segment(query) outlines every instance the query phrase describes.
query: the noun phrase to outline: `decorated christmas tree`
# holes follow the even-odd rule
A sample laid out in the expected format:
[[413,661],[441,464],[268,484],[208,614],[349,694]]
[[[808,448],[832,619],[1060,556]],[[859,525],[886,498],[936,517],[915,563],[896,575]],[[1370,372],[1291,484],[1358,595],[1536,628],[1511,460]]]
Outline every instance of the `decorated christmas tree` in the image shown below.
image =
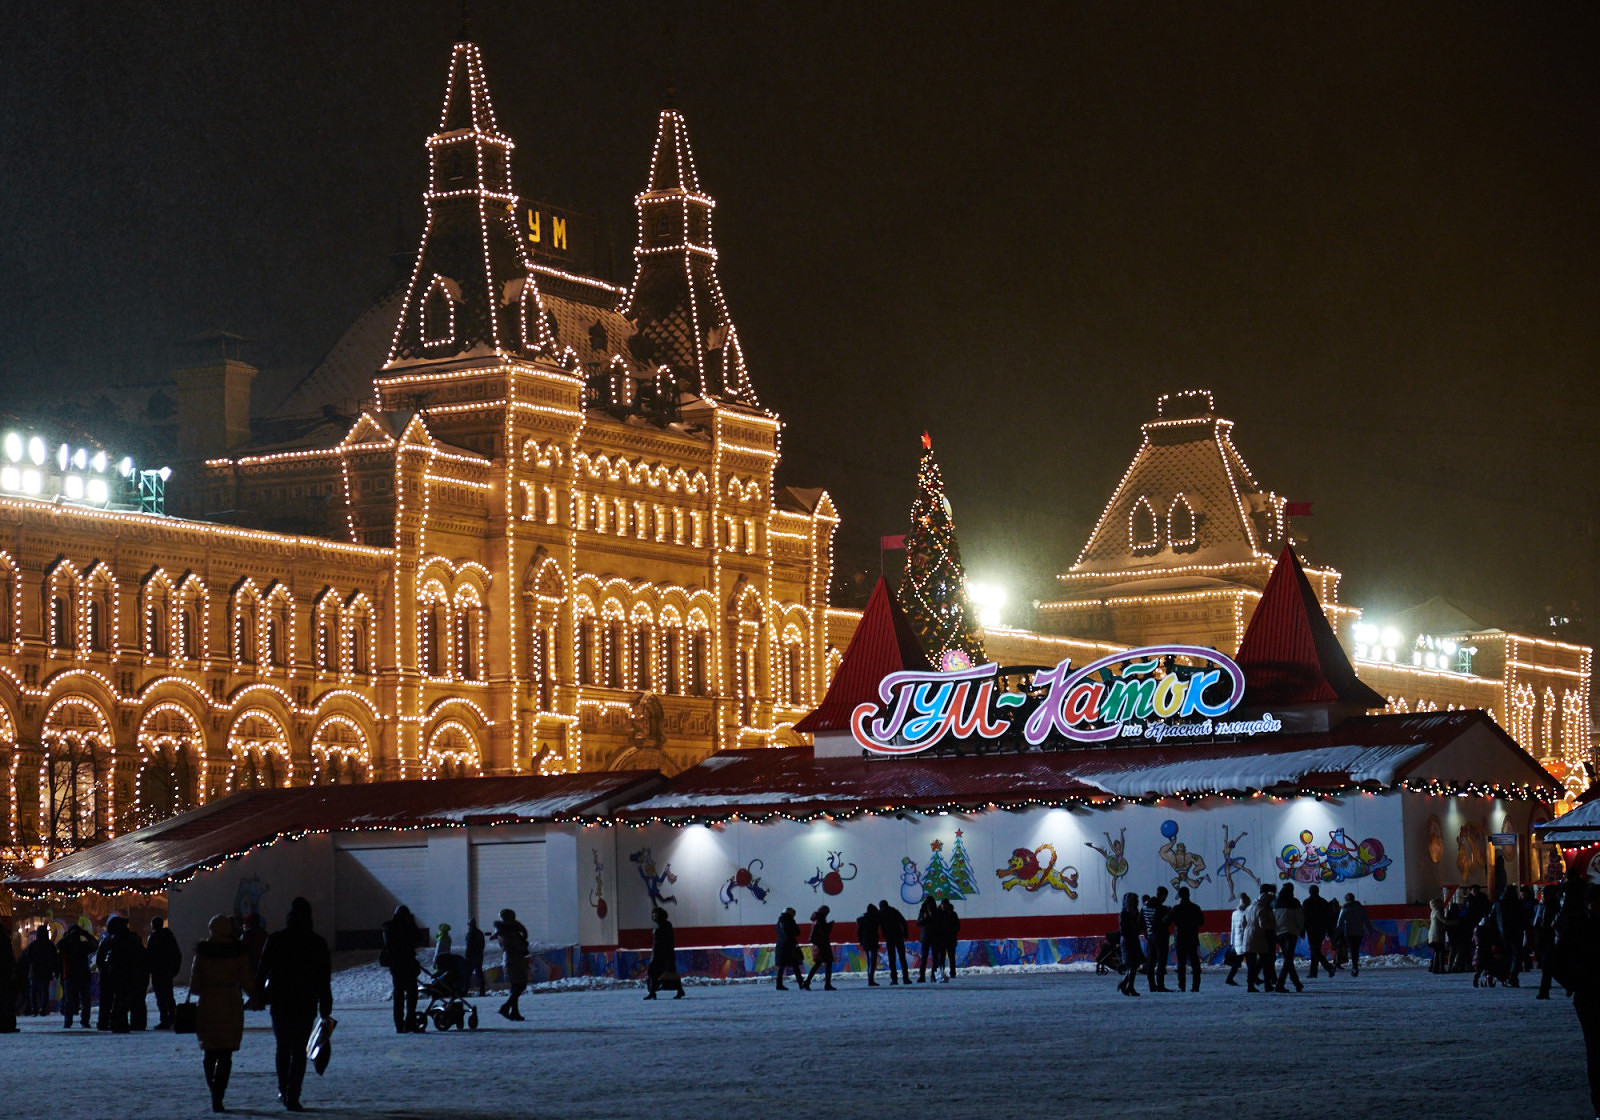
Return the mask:
[[931,842],[931,854],[927,865],[922,874],[921,882],[926,895],[937,900],[961,896],[952,894],[952,885],[947,867],[942,854],[943,842],[937,839]]
[[950,505],[945,495],[942,476],[931,452],[931,437],[925,432],[922,437],[924,450],[918,470],[917,493],[911,512],[911,527],[906,539],[906,572],[897,596],[924,650],[935,665],[948,667],[947,655],[963,654],[970,665],[986,661],[975,612],[969,599]]
[[958,900],[978,892],[977,884],[972,872],[968,854],[963,842],[963,833],[959,828],[956,832],[948,873],[952,890],[951,897]]

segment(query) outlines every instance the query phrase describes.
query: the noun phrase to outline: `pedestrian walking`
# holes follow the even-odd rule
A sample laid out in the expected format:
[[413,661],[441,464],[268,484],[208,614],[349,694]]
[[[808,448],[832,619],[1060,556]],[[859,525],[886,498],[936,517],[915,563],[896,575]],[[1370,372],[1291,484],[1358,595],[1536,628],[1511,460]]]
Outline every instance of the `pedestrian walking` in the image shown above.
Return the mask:
[[151,923],[151,932],[146,944],[146,954],[152,987],[158,1010],[158,1021],[156,1029],[170,1029],[175,1008],[173,985],[182,963],[182,951],[175,937],[162,918],[154,917]]
[[24,951],[24,956],[29,983],[27,1004],[29,1016],[40,1017],[48,1014],[52,986],[58,970],[58,954],[47,925],[36,927],[33,939]]
[[[1541,974],[1539,989],[1535,999],[1548,1000],[1556,969],[1556,930],[1561,909],[1561,899],[1565,888],[1560,884],[1551,884],[1542,888],[1534,918],[1536,955]],[[1568,876],[1568,884],[1578,882],[1570,869]]]
[[1277,930],[1277,945],[1282,958],[1281,973],[1277,976],[1276,987],[1280,993],[1287,992],[1287,984],[1292,983],[1297,993],[1304,989],[1297,971],[1295,961],[1298,942],[1304,927],[1304,912],[1300,901],[1295,897],[1292,883],[1284,882],[1279,889],[1274,909],[1274,914]]
[[240,1048],[244,1023],[244,1001],[254,991],[254,975],[250,966],[248,951],[234,936],[232,919],[218,914],[209,923],[209,938],[195,946],[189,989],[196,1002],[196,1037],[204,1056],[204,1069],[214,1112],[224,1112],[224,1097],[230,1077],[233,1053]]
[[90,967],[97,950],[95,939],[84,926],[75,923],[69,926],[57,943],[63,986],[61,1009],[64,1019],[63,1029],[71,1028],[75,1014],[81,1016],[81,1027],[90,1027],[91,991]]
[[284,929],[270,934],[264,943],[256,988],[269,1010],[276,1043],[276,1068],[279,1101],[290,1111],[304,1111],[300,1098],[306,1069],[308,1043],[318,1018],[332,1015],[331,954],[326,940],[315,932],[310,903],[301,896],[291,902]]
[[1275,963],[1276,921],[1274,907],[1275,896],[1271,887],[1263,885],[1259,896],[1250,913],[1247,935],[1247,985],[1249,991],[1273,991],[1275,987]]
[[1522,948],[1527,922],[1527,916],[1516,888],[1508,883],[1492,907],[1490,913],[1497,927],[1505,955],[1505,964],[1502,979],[1508,986],[1519,987],[1519,973],[1524,966]]
[[938,958],[939,949],[942,944],[937,935],[939,914],[937,902],[931,895],[925,895],[920,906],[917,919],[919,930],[920,953],[918,983],[925,982],[928,969],[932,963],[937,983],[939,964]]
[[1145,928],[1146,944],[1145,972],[1148,990],[1166,992],[1171,991],[1165,983],[1170,945],[1171,911],[1166,902],[1168,895],[1167,887],[1158,887],[1154,895],[1145,897],[1142,913]]
[[524,1017],[520,1011],[520,997],[527,988],[530,977],[528,958],[531,948],[527,929],[516,917],[514,909],[505,908],[500,911],[500,918],[494,924],[494,932],[488,936],[499,943],[503,954],[502,969],[509,987],[509,996],[497,1011],[501,1016],[512,1021],[523,1021]]
[[1447,941],[1448,921],[1443,900],[1437,898],[1430,901],[1430,909],[1428,927],[1428,944],[1432,954],[1429,969],[1430,974],[1441,974],[1446,971],[1448,954]]
[[109,916],[97,942],[94,961],[94,970],[99,976],[98,1006],[96,1021],[96,1029],[100,1031],[110,1031],[114,991],[114,987],[110,980],[110,973],[108,961],[113,933],[112,922],[118,915]]
[[951,900],[947,898],[940,903],[938,931],[940,936],[942,949],[940,955],[946,970],[946,979],[954,980],[956,973],[956,962],[961,922]]
[[[883,939],[885,955],[890,976],[890,984],[895,985],[900,982],[910,983],[905,945],[908,932],[908,924],[903,913],[893,906],[885,899],[879,901],[878,908],[880,931]],[[897,961],[901,979],[897,979],[896,968]]]
[[1310,963],[1309,976],[1316,979],[1319,965],[1330,978],[1336,972],[1336,966],[1324,952],[1324,945],[1336,916],[1336,908],[1330,913],[1329,901],[1323,898],[1317,885],[1313,884],[1308,887],[1307,897],[1302,906],[1302,913]]
[[1473,986],[1494,987],[1497,980],[1504,982],[1507,960],[1507,948],[1501,938],[1498,925],[1492,914],[1483,917],[1473,935]]
[[468,976],[468,989],[475,979],[480,998],[486,997],[486,979],[483,966],[486,950],[486,937],[479,927],[475,918],[468,918],[464,959]]
[[1136,981],[1143,963],[1140,945],[1140,938],[1144,928],[1144,920],[1140,908],[1140,897],[1132,891],[1124,895],[1122,908],[1118,917],[1124,975],[1117,988],[1125,996],[1137,997]]
[[145,1030],[147,1025],[147,1008],[145,999],[149,984],[149,972],[145,946],[125,916],[117,915],[107,922],[111,935],[100,983],[110,985],[112,992],[109,1029],[113,1034]]
[[1226,959],[1229,971],[1224,983],[1237,987],[1236,977],[1241,965],[1247,961],[1247,947],[1249,934],[1251,899],[1248,893],[1241,892],[1236,909],[1231,913],[1230,944]]
[[676,990],[675,999],[684,997],[683,985],[677,974],[675,954],[675,932],[668,913],[663,907],[656,907],[651,911],[654,925],[652,937],[652,954],[647,969],[647,1000],[655,1000],[663,978],[669,974],[675,978]]
[[857,920],[857,942],[866,959],[868,975],[868,986],[878,986],[875,975],[879,955],[881,920],[877,906],[869,903],[865,911]]
[[389,971],[392,983],[393,1020],[397,1033],[410,1033],[416,1028],[417,980],[422,968],[415,955],[423,934],[409,908],[404,904],[397,906],[391,919],[382,925],[382,948],[378,962]]
[[249,953],[252,968],[257,970],[267,937],[267,933],[259,913],[253,911],[242,918],[240,940]]
[[801,972],[802,956],[799,940],[800,932],[795,916],[795,907],[788,907],[780,915],[776,923],[775,949],[776,983],[777,990],[787,990],[784,983],[785,972],[792,969],[797,989],[805,986]]
[[1361,947],[1369,928],[1369,923],[1365,909],[1355,898],[1354,893],[1346,893],[1344,904],[1341,908],[1337,924],[1337,932],[1348,953],[1352,978],[1359,975]]
[[810,991],[812,980],[819,969],[824,970],[825,990],[832,991],[836,990],[831,982],[834,959],[831,943],[831,939],[834,923],[829,916],[829,906],[823,905],[810,916],[812,926],[809,939],[812,946],[812,965],[801,987]]
[[1186,887],[1179,887],[1177,891],[1178,902],[1172,909],[1173,938],[1176,955],[1178,990],[1182,992],[1189,990],[1186,982],[1188,975],[1192,975],[1193,981],[1192,992],[1199,992],[1201,969],[1199,951],[1199,936],[1204,923],[1204,911],[1190,899],[1190,890]]
[[18,993],[14,985],[14,977],[17,970],[18,960],[12,941],[11,928],[0,920],[0,1033],[15,1033],[19,1030],[16,1012]]
[[1561,892],[1561,908],[1555,920],[1553,971],[1557,982],[1572,993],[1572,1001],[1584,1038],[1591,1105],[1596,1116],[1600,1118],[1600,887],[1586,883],[1569,869],[1568,878]]

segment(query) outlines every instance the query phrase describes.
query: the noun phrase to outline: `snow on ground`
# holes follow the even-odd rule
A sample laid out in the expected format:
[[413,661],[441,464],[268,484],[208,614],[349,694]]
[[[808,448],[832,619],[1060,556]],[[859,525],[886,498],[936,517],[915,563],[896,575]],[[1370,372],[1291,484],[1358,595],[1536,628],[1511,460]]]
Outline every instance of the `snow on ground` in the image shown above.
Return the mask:
[[[644,1003],[636,985],[586,979],[545,986],[523,998],[526,1023],[509,1024],[493,1014],[503,995],[480,999],[481,1031],[396,1036],[384,1002],[388,978],[372,965],[338,974],[334,1062],[325,1078],[310,1075],[304,1099],[317,1114],[355,1118],[606,1118],[610,1120],[715,1120],[734,1116],[959,1118],[1252,1117],[1519,1118],[1589,1117],[1581,1035],[1567,1000],[1534,1001],[1532,988],[1475,990],[1468,975],[1434,976],[1416,967],[1375,968],[1311,982],[1303,995],[1250,994],[1209,970],[1201,994],[1117,995],[1113,978],[1075,970],[974,970],[947,984],[868,989],[860,977],[841,978],[836,992],[776,992],[769,981],[690,984],[687,998]],[[22,1020],[22,1034],[0,1037],[0,1107],[7,1116],[210,1116],[195,1040],[162,1032],[120,1036],[61,1028],[53,1017]],[[277,1115],[271,1030],[264,1014],[251,1014],[229,1094],[230,1112]]]

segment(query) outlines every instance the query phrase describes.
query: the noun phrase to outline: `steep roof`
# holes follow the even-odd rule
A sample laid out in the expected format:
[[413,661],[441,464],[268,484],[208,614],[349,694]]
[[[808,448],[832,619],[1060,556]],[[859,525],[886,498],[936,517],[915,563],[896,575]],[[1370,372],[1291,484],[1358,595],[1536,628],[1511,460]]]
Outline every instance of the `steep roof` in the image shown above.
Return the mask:
[[350,830],[444,827],[547,821],[593,815],[650,792],[664,780],[656,771],[620,771],[563,775],[472,778],[243,791],[167,820],[58,859],[41,869],[27,869],[5,884],[18,894],[68,894],[91,890],[158,890],[280,838]]
[[1366,709],[1385,706],[1384,698],[1357,678],[1355,670],[1342,649],[1291,546],[1285,545],[1239,646],[1236,658],[1248,681],[1244,701],[1248,705],[1341,703]]
[[913,633],[910,623],[890,592],[886,581],[880,577],[826,694],[818,707],[795,725],[795,731],[806,733],[848,729],[852,712],[862,703],[876,702],[879,682],[888,674],[904,670],[931,670],[932,666]]

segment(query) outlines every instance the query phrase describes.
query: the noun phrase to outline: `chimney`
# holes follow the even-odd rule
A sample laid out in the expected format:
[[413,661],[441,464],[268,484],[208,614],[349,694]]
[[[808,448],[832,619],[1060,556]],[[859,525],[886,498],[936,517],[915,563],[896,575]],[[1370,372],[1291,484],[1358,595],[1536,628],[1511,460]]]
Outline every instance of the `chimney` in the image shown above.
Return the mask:
[[234,358],[225,357],[211,364],[175,371],[173,375],[177,387],[178,439],[177,457],[185,461],[221,456],[247,443],[250,438],[250,400],[251,384],[258,371],[256,367]]

